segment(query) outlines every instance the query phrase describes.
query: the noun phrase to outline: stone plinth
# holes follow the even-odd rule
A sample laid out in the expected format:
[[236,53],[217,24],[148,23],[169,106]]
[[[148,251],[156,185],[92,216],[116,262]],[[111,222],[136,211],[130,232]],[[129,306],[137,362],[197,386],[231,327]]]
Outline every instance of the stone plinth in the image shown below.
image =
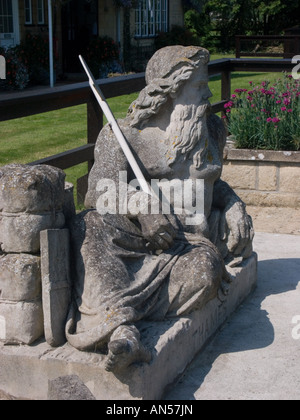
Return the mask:
[[257,278],[257,256],[255,252],[249,259],[245,261],[238,267],[229,269],[233,277],[227,296],[221,295],[208,303],[202,311],[196,312],[188,317],[161,322],[153,323],[142,322],[139,326],[143,342],[153,350],[153,359],[151,364],[147,364],[132,366],[123,377],[117,377],[104,370],[105,355],[79,352],[67,344],[57,349],[52,348],[43,340],[33,347],[25,346],[6,346],[0,345],[0,388],[14,396],[39,400],[47,399],[48,391],[48,382],[59,377],[69,375],[77,375],[98,400],[131,400],[135,399],[154,400],[161,399],[167,386],[172,383],[181,374],[199,351],[204,349],[205,343],[216,333],[219,328],[255,287]]

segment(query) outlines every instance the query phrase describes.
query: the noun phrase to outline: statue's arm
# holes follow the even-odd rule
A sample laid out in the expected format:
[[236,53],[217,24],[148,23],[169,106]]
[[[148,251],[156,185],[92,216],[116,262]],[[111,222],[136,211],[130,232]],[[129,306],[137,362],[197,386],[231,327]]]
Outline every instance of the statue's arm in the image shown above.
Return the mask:
[[232,255],[240,255],[247,257],[251,251],[251,245],[254,234],[252,221],[251,217],[247,214],[245,204],[227,183],[219,179],[215,184],[214,189],[213,206],[221,210],[221,216],[219,226],[219,235],[221,240],[226,242],[228,250]]
[[215,182],[214,186],[213,203],[213,207],[223,209],[227,206],[231,204],[232,205],[238,202],[242,203],[242,201],[230,186],[224,181],[220,179],[219,179]]

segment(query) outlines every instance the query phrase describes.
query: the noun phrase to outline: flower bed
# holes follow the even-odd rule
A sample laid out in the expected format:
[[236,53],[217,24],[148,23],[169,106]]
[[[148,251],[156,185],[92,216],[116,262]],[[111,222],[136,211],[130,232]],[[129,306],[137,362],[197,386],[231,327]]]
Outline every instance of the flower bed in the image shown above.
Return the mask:
[[278,79],[272,86],[269,81],[264,81],[258,86],[254,86],[250,80],[250,89],[236,89],[230,101],[225,104],[226,115],[223,117],[226,119],[229,130],[234,139],[236,148],[255,149],[282,150],[292,150],[296,151],[300,149],[300,81],[293,79],[291,75],[284,74],[282,78]]

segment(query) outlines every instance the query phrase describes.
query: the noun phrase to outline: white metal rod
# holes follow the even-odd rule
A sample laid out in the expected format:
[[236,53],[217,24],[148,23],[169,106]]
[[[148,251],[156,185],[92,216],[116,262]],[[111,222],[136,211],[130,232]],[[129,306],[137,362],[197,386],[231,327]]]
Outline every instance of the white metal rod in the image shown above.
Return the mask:
[[108,121],[128,161],[143,191],[152,196],[151,190],[130,148],[109,106],[106,101],[102,92],[100,88],[97,84],[90,70],[82,56],[79,56],[81,62],[89,78],[89,82],[91,87],[100,106]]
[[48,0],[48,14],[49,34],[49,66],[50,84],[50,88],[54,87],[54,71],[53,52],[53,28],[52,9],[52,0]]

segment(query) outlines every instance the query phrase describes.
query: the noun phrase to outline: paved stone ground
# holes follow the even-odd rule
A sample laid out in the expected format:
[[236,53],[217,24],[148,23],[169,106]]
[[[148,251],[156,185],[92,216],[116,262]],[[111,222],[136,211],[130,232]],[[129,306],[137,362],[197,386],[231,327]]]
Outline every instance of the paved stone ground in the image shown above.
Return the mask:
[[[171,388],[164,398],[167,400],[300,400],[300,339],[293,338],[293,330],[297,337],[300,330],[292,321],[295,316],[300,315],[300,235],[292,235],[257,232],[254,243],[259,258],[258,269],[258,286],[253,293],[233,315],[202,353],[196,358],[175,386]],[[289,218],[284,223],[289,224]]]

